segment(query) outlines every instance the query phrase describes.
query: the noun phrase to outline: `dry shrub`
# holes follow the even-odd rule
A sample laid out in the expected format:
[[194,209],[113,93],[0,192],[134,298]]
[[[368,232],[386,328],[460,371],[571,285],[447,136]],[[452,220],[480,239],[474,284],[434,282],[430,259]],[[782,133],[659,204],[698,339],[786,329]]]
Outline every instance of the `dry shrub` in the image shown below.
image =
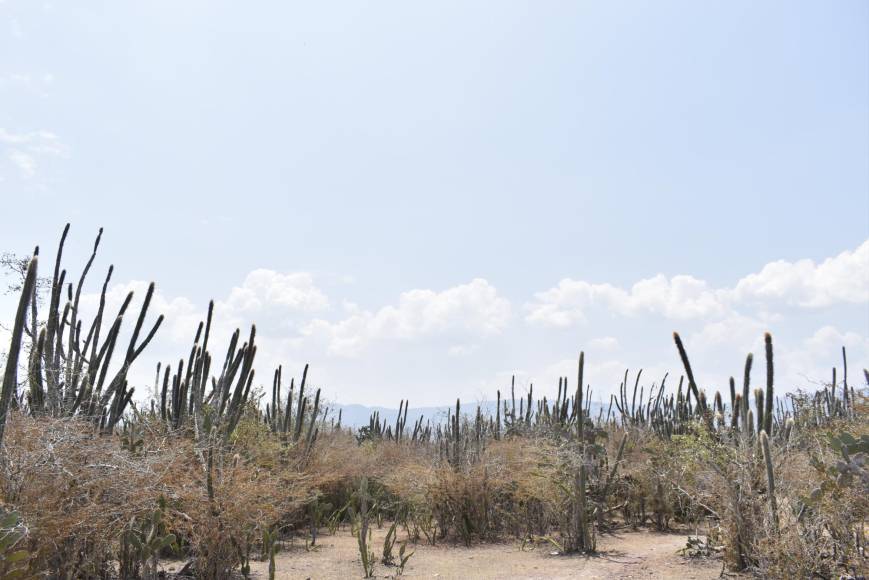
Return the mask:
[[[311,478],[298,469],[302,452],[299,448],[287,448],[268,435],[267,428],[254,417],[246,416],[239,424],[228,447],[203,444],[191,453],[189,462],[192,469],[189,479],[176,488],[177,510],[183,519],[176,529],[188,546],[198,577],[226,577],[240,564],[246,564],[255,550],[259,550],[263,532],[277,525],[298,521],[303,506],[313,497]],[[210,463],[213,494],[209,495],[208,476]]]
[[532,533],[545,533],[553,519],[559,491],[555,482],[557,447],[548,439],[525,437],[489,441],[481,451],[469,452],[467,461],[457,468],[441,458],[437,445],[407,441],[367,440],[360,443],[344,430],[321,435],[315,452],[306,463],[304,472],[319,495],[318,500],[336,509],[350,501],[361,477],[366,477],[376,498],[379,515],[400,520],[413,540],[422,537],[433,543],[440,539],[449,538],[468,544],[475,540],[491,540],[504,532],[522,536]]
[[345,485],[353,485],[363,476],[380,481],[411,466],[430,464],[431,462],[421,446],[405,443],[366,441],[360,444],[353,436],[343,431],[326,434],[318,440],[316,451],[306,466],[306,472],[310,474],[319,489],[328,490]]
[[[650,431],[632,428],[617,475],[612,485],[610,503],[621,512],[625,523],[632,525],[645,525],[649,519],[658,530],[666,530],[673,519],[681,523],[695,524],[714,513],[709,509],[719,491],[708,468],[703,466],[705,452],[698,443],[695,436],[675,436],[669,440],[663,440]],[[616,457],[621,432],[612,432],[609,438],[607,457]]]
[[34,569],[56,575],[93,578],[113,576],[120,536],[133,520],[149,517],[164,499],[163,521],[169,532],[174,533],[183,552],[194,559],[196,572],[204,577],[224,577],[250,554],[264,530],[299,509],[311,495],[308,477],[296,469],[296,462],[281,455],[277,447],[257,450],[245,445],[215,450],[212,466],[213,499],[209,497],[203,455],[189,438],[166,433],[143,422],[144,429],[132,447],[123,437],[96,435],[91,424],[73,419],[28,418],[15,414],[10,416],[2,483],[6,503],[15,506],[30,527],[30,548],[35,554]]
[[540,532],[551,521],[553,504],[558,492],[554,482],[556,447],[544,439],[518,438],[490,442],[474,461],[469,461],[458,469],[439,459],[436,447],[397,445],[387,441],[378,445],[376,453],[382,462],[377,464],[390,466],[379,477],[379,481],[411,516],[417,526],[424,526],[424,519],[433,519],[437,525],[437,538],[451,537],[468,545],[474,540],[490,540],[505,532],[521,535]]
[[117,540],[132,518],[145,516],[154,511],[161,496],[172,498],[180,483],[189,477],[188,459],[191,451],[190,443],[159,436],[147,437],[142,447],[133,451],[122,448],[117,437],[96,435],[91,424],[75,419],[34,419],[11,414],[9,418],[2,480],[5,502],[15,506],[30,528],[29,546],[36,556],[34,565],[38,570],[84,577],[107,577],[112,567]]
[[845,430],[857,438],[869,432],[866,421],[858,414],[854,419],[842,420],[820,427],[805,425],[795,428],[788,442],[779,435],[771,446],[777,508],[773,517],[764,459],[757,437],[718,437],[698,423],[689,435],[674,436],[669,440],[647,439],[640,449],[629,449],[625,478],[621,484],[628,498],[643,498],[648,509],[656,481],[666,484],[662,497],[678,518],[690,523],[708,523],[703,528],[709,533],[713,544],[723,543],[725,560],[731,569],[752,572],[764,577],[836,577],[843,573],[858,577],[866,574],[866,559],[862,552],[864,523],[869,513],[869,484],[858,476],[841,478],[842,456],[831,447],[831,437]]
[[203,577],[225,577],[239,564],[250,558],[264,531],[270,528],[288,514],[296,512],[308,498],[309,491],[305,477],[289,469],[266,469],[249,463],[237,452],[216,450],[213,469],[214,487],[213,499],[208,495],[205,469],[197,468],[191,482],[177,489],[177,510],[184,515],[183,522],[176,528],[189,545],[191,554],[196,560],[196,572]]
[[[278,527],[284,534],[309,526],[312,533],[331,516],[349,519],[341,507],[353,504],[360,479],[368,478],[374,499],[372,517],[398,520],[412,540],[490,541],[510,535],[523,538],[546,536],[564,528],[578,450],[558,435],[544,431],[471,443],[457,461],[444,459],[439,443],[369,439],[360,442],[349,431],[323,429],[313,450],[272,435],[254,412],[245,415],[228,443],[195,444],[189,433],[170,433],[158,421],[136,416],[135,429],[118,436],[97,435],[90,423],[70,419],[32,418],[10,414],[0,480],[5,503],[21,514],[29,528],[28,549],[35,554],[34,571],[56,576],[106,578],[116,575],[120,538],[134,519],[146,518],[161,503],[166,531],[175,534],[180,552],[200,577],[226,577],[258,552],[263,532]],[[869,511],[869,491],[864,480],[839,478],[841,457],[831,446],[829,435],[845,430],[858,437],[869,433],[861,398],[854,418],[820,428],[798,424],[789,442],[774,439],[773,452],[779,527],[773,525],[763,461],[754,439],[733,439],[722,433],[710,433],[700,421],[686,434],[664,439],[647,429],[631,428],[622,464],[605,498],[602,490],[623,431],[612,424],[607,442],[587,448],[591,510],[623,509],[627,523],[644,524],[649,520],[664,529],[670,517],[689,524],[706,523],[714,543],[723,543],[730,566],[770,577],[832,577],[837,573],[864,574],[862,527]]]
[[[756,568],[771,577],[832,577],[844,574],[854,577],[865,577],[869,571],[865,551],[864,526],[869,513],[869,484],[865,463],[861,474],[843,475],[845,463],[841,454],[831,447],[831,438],[845,431],[859,438],[869,434],[869,424],[862,420],[852,421],[839,420],[822,429],[809,429],[798,433],[786,448],[779,448],[775,467],[777,494],[780,500],[779,513],[781,525],[778,531],[766,527],[755,545]],[[865,411],[865,404],[858,407]]]
[[491,486],[500,529],[521,537],[546,534],[558,517],[559,505],[563,492],[559,486],[559,457],[564,451],[547,438],[497,440],[487,448],[484,458],[489,476],[492,482]]

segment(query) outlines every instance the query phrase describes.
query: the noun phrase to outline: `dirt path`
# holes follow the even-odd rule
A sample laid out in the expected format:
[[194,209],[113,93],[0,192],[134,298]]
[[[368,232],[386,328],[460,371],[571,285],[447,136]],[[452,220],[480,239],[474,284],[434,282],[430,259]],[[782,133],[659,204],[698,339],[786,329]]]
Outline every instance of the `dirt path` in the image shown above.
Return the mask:
[[[687,536],[682,534],[662,534],[643,531],[626,531],[601,537],[598,541],[599,556],[591,557],[578,556],[568,557],[552,555],[547,547],[522,550],[519,544],[492,544],[468,548],[446,545],[433,547],[421,544],[407,547],[416,551],[401,576],[408,578],[473,579],[506,578],[539,579],[585,578],[590,579],[717,579],[721,571],[721,560],[688,560],[676,552],[686,545]],[[362,576],[356,539],[345,530],[334,536],[322,535],[317,550],[306,551],[303,545],[286,546],[276,559],[278,579],[356,579]],[[394,578],[395,569],[378,563],[374,570],[377,578]],[[374,530],[372,547],[376,553],[380,554],[385,530]],[[253,567],[257,578],[267,578],[268,564],[257,562]]]

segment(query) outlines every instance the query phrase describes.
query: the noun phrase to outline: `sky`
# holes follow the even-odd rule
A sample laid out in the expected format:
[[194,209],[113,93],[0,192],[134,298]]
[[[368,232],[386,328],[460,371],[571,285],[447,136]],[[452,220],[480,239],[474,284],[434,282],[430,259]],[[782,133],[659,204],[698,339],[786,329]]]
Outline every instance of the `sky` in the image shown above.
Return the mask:
[[[159,288],[151,317],[163,312],[168,321],[131,373],[142,394],[150,388],[156,363],[186,356],[197,323],[215,299],[217,342],[224,346],[232,329],[258,323],[258,376],[265,383],[278,363],[289,377],[311,363],[310,381],[332,399],[347,403],[428,405],[492,397],[516,375],[521,391],[533,382],[537,394],[556,393],[558,376],[575,377],[578,352],[586,351],[586,376],[600,400],[617,389],[625,369],[643,370],[648,384],[681,369],[670,333],[681,331],[702,387],[723,390],[730,375],[740,376],[746,352],[761,354],[763,332],[774,334],[779,389],[813,388],[828,377],[847,346],[852,383],[869,363],[869,3],[864,1],[578,2],[128,2],[0,0],[0,250],[26,254],[41,243],[46,274],[64,223],[72,223],[64,264],[77,279],[99,227],[106,231],[82,307],[95,304],[105,269],[115,264],[111,296],[117,303],[130,288],[140,301],[149,280]],[[15,297],[1,296],[0,322],[12,321]]]

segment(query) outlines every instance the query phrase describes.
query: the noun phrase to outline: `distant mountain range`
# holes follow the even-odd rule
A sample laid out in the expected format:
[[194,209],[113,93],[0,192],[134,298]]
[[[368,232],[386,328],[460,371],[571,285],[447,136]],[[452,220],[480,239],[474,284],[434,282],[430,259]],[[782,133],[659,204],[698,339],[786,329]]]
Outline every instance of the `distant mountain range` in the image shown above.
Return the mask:
[[[381,421],[386,421],[387,424],[394,424],[397,418],[398,408],[393,408],[352,404],[333,404],[329,405],[330,411],[329,418],[336,418],[340,409],[342,413],[342,426],[360,427],[368,424],[372,413],[379,412]],[[425,419],[437,423],[446,419],[448,412],[454,412],[455,406],[443,405],[445,406],[415,407],[411,406],[407,413],[407,426],[411,427],[421,416]],[[484,401],[479,403],[462,403],[461,410],[463,415],[474,416],[478,405],[480,406],[484,414],[494,415],[496,411],[496,401]],[[591,402],[590,411],[596,417],[602,407],[605,414],[607,406],[597,402]],[[518,413],[519,405],[519,399],[517,398],[516,404]],[[536,400],[534,404],[536,410]],[[612,412],[616,412],[615,407]]]

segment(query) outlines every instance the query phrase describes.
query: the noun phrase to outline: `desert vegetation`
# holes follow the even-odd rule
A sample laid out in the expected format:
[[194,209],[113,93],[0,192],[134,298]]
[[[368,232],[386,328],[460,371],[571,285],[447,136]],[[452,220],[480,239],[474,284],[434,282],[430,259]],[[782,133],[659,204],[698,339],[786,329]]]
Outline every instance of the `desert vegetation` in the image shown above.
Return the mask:
[[139,302],[131,292],[116,313],[107,311],[106,295],[113,269],[102,279],[97,315],[83,320],[80,302],[101,238],[75,281],[63,266],[64,230],[43,299],[39,299],[40,249],[22,264],[20,291],[0,396],[0,576],[7,578],[166,578],[165,562],[174,561],[174,577],[221,578],[250,575],[254,561],[263,562],[270,577],[277,573],[276,556],[289,541],[315,551],[324,534],[352,532],[358,545],[358,577],[400,576],[413,562],[415,548],[427,545],[469,546],[508,541],[562,555],[595,553],[600,539],[621,529],[692,530],[685,557],[719,558],[726,572],[763,577],[854,578],[866,575],[865,523],[869,507],[867,370],[856,380],[849,376],[846,351],[827,385],[814,393],[792,392],[775,384],[774,338],[767,333],[761,361],[750,355],[723,392],[704,388],[681,338],[674,333],[674,360],[682,372],[652,382],[628,371],[606,407],[591,410],[592,388],[584,379],[584,354],[577,356],[577,376],[560,379],[554,400],[508,386],[498,393],[494,412],[457,402],[446,418],[430,417],[407,423],[409,401],[401,401],[395,422],[374,415],[362,428],[349,427],[307,383],[308,367],[289,380],[284,369],[257,369],[256,326],[235,331],[228,344],[216,344],[211,335],[214,304],[209,305],[187,351],[157,367],[154,397],[136,396],[148,388],[128,383],[129,371],[160,329],[162,317],[150,312],[153,283]]

